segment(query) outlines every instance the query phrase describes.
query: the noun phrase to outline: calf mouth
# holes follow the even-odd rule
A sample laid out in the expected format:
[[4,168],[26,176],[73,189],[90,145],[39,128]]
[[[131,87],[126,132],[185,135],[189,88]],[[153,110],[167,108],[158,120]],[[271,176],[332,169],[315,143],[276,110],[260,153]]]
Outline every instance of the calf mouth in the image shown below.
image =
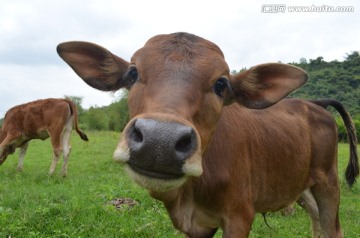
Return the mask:
[[182,173],[169,173],[150,170],[147,168],[143,168],[134,163],[131,162],[131,160],[127,162],[127,163],[131,169],[137,173],[145,176],[151,178],[160,179],[165,180],[178,179],[184,176],[184,174]]
[[[201,159],[200,153],[194,155],[190,158],[183,165],[180,173],[170,173],[162,171],[162,172],[151,170],[139,166],[131,162],[130,155],[125,152],[129,149],[120,152],[118,147],[114,154],[120,154],[124,157],[114,157],[115,161],[123,163],[126,172],[132,180],[142,187],[148,190],[158,192],[166,192],[177,188],[184,184],[189,177],[199,177],[202,173],[202,168],[201,163],[197,162],[202,160]],[[125,157],[126,161],[123,160]]]
[[130,178],[142,187],[148,190],[158,192],[167,192],[175,189],[179,187],[185,183],[186,182],[187,176],[178,177],[170,176],[162,174],[160,176],[157,172],[156,176],[152,176],[153,174],[149,175],[148,171],[144,172],[143,170],[142,173],[141,173],[135,170],[127,163],[125,165],[125,169]]

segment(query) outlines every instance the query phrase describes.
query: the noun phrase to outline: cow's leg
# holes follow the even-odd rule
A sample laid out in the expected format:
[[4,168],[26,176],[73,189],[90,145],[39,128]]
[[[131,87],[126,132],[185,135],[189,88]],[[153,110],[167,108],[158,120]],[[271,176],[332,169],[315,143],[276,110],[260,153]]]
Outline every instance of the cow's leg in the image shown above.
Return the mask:
[[312,234],[314,238],[318,238],[321,237],[321,228],[319,214],[318,206],[317,205],[314,197],[309,189],[306,189],[301,195],[300,199],[298,201],[299,204],[306,210],[309,215],[311,219],[312,225]]
[[8,154],[6,153],[5,148],[6,144],[2,145],[1,143],[0,148],[0,166],[6,159]]
[[321,227],[322,233],[320,237],[330,238],[340,238],[342,237],[338,212],[339,208],[340,198],[340,192],[339,183],[337,175],[336,168],[335,168],[327,174],[329,175],[323,180],[326,180],[316,184],[311,188],[311,192],[317,203],[319,211],[319,216]]
[[295,213],[295,202],[289,205],[280,212],[282,214],[280,215],[287,216],[294,215]]
[[29,142],[28,141],[26,142],[20,147],[19,158],[17,169],[18,171],[22,171],[23,169],[23,163],[24,159],[28,146]]
[[59,149],[56,147],[55,149],[54,147],[53,154],[52,163],[49,171],[49,175],[51,175],[51,177],[54,173],[60,157],[61,153],[61,149]]
[[53,154],[52,163],[49,172],[49,173],[51,177],[54,173],[59,160],[60,156],[62,152],[61,138],[61,134],[56,136],[54,134],[54,136],[50,133],[49,133],[51,137],[51,141],[53,149]]
[[7,133],[6,137],[5,138],[0,144],[0,165],[6,160],[7,156],[15,151],[15,148],[9,148],[11,147],[10,144],[14,143],[16,140],[20,135],[19,133]]
[[67,176],[68,161],[71,149],[70,140],[73,123],[72,116],[71,118],[67,123],[66,125],[61,139],[63,148],[63,159],[64,161],[62,169],[62,176],[65,177]]
[[254,220],[255,214],[254,210],[250,207],[246,207],[244,206],[238,209],[240,209],[241,210],[236,211],[237,209],[233,209],[231,212],[232,215],[230,215],[224,219],[223,230],[223,238],[246,238],[248,237],[250,233],[253,220]]

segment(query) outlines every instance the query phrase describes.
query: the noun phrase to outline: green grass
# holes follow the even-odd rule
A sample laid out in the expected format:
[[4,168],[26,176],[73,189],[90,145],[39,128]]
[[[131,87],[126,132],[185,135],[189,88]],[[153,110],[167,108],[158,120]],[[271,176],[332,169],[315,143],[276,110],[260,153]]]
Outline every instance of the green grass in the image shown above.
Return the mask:
[[[24,171],[20,173],[16,171],[18,153],[8,157],[7,161],[0,167],[0,237],[20,238],[25,237],[144,237],[164,237],[175,238],[183,236],[173,228],[169,218],[161,203],[151,198],[146,191],[133,183],[123,171],[122,166],[112,161],[112,154],[120,137],[119,133],[109,132],[86,132],[91,140],[87,143],[82,141],[75,133],[72,137],[72,150],[69,162],[68,177],[63,179],[60,174],[62,162],[58,165],[56,173],[52,178],[47,175],[51,162],[52,151],[49,140],[45,141],[34,140],[30,142],[29,148],[24,163]],[[297,205],[295,215],[286,218],[277,213],[267,214],[267,221],[275,231],[266,226],[261,215],[257,215],[250,237],[311,237],[310,222],[305,212]],[[355,184],[352,190],[348,189],[343,181],[344,170],[348,159],[348,144],[339,144],[339,163],[342,191],[340,214],[341,224],[345,237],[358,238],[360,233],[360,183]],[[139,203],[131,208],[126,207],[120,210],[108,203],[115,198],[132,198]],[[215,237],[221,237],[220,230]]]

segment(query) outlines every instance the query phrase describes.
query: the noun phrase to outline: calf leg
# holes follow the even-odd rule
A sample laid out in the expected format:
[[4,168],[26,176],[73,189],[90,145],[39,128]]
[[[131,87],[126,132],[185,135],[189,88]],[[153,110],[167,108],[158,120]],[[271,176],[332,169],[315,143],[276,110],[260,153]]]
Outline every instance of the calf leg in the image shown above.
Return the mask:
[[295,202],[289,205],[280,212],[282,214],[280,215],[287,216],[294,215],[295,213]]
[[51,137],[51,141],[53,148],[53,154],[52,163],[49,171],[49,175],[52,176],[54,173],[59,160],[60,156],[62,152],[62,146],[59,137],[53,138],[55,137]]
[[23,163],[24,159],[28,146],[29,142],[26,142],[20,147],[19,158],[17,169],[18,171],[22,171],[23,169]]
[[342,236],[341,232],[338,212],[339,208],[340,198],[340,192],[339,183],[337,175],[336,168],[334,168],[332,172],[330,172],[325,180],[321,183],[316,184],[311,188],[311,192],[316,201],[318,208],[322,234],[320,237],[331,238],[341,238]]
[[251,229],[252,224],[255,214],[254,210],[252,208],[248,207],[243,207],[238,211],[232,211],[233,216],[230,215],[230,216],[225,219],[224,218],[223,233],[223,238],[246,238],[249,236]]
[[303,207],[307,212],[309,215],[311,219],[312,225],[312,237],[317,238],[321,237],[321,228],[319,214],[318,206],[317,205],[314,197],[309,189],[306,189],[301,195],[300,199],[298,201],[299,205]]
[[61,138],[63,149],[63,159],[64,161],[62,169],[62,176],[65,177],[67,176],[67,172],[69,155],[71,150],[70,140],[72,128],[73,122],[74,121],[70,119],[68,122],[62,135],[62,140]]

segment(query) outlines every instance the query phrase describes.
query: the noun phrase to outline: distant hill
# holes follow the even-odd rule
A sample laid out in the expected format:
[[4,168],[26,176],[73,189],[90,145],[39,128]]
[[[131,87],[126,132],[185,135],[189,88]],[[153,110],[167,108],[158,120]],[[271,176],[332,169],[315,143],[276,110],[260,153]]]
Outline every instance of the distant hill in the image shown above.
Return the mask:
[[307,99],[311,99],[330,98],[335,99],[343,103],[354,119],[355,118],[360,119],[360,56],[358,51],[355,51],[350,54],[348,54],[342,62],[337,61],[325,62],[321,56],[315,59],[310,59],[308,62],[306,59],[302,58],[299,63],[290,63],[307,71],[309,78],[308,82],[298,90],[289,96],[292,97]]
[[[360,57],[358,50],[346,55],[343,62],[337,61],[325,62],[321,56],[317,57],[319,58],[306,60],[305,58],[300,59],[300,63],[289,63],[307,71],[309,78],[308,82],[289,96],[292,97],[307,99],[311,99],[330,98],[338,100],[343,103],[353,118],[357,129],[358,138],[360,135]],[[100,107],[92,107],[88,109],[81,108],[82,98],[75,96],[65,96],[74,101],[78,108],[80,126],[86,130],[109,130],[122,131],[129,119],[127,103],[127,94],[125,91],[118,100],[108,106]],[[334,113],[338,123],[340,138],[346,138],[346,132],[338,113]],[[235,69],[232,73],[237,73]],[[239,71],[247,70],[244,68]],[[0,123],[1,126],[1,118]]]
[[[354,51],[346,56],[343,61],[336,61],[327,62],[320,56],[315,59],[306,60],[305,58],[301,58],[299,63],[288,63],[297,66],[307,71],[309,78],[308,82],[303,86],[291,94],[290,93],[289,97],[305,99],[312,99],[331,98],[340,101],[346,108],[352,116],[357,132],[358,141],[360,141],[360,56],[359,51]],[[346,130],[338,113],[330,109],[335,117],[339,128],[339,139],[347,141]],[[239,72],[246,70],[246,68],[242,68]],[[235,69],[232,73],[236,73]]]

